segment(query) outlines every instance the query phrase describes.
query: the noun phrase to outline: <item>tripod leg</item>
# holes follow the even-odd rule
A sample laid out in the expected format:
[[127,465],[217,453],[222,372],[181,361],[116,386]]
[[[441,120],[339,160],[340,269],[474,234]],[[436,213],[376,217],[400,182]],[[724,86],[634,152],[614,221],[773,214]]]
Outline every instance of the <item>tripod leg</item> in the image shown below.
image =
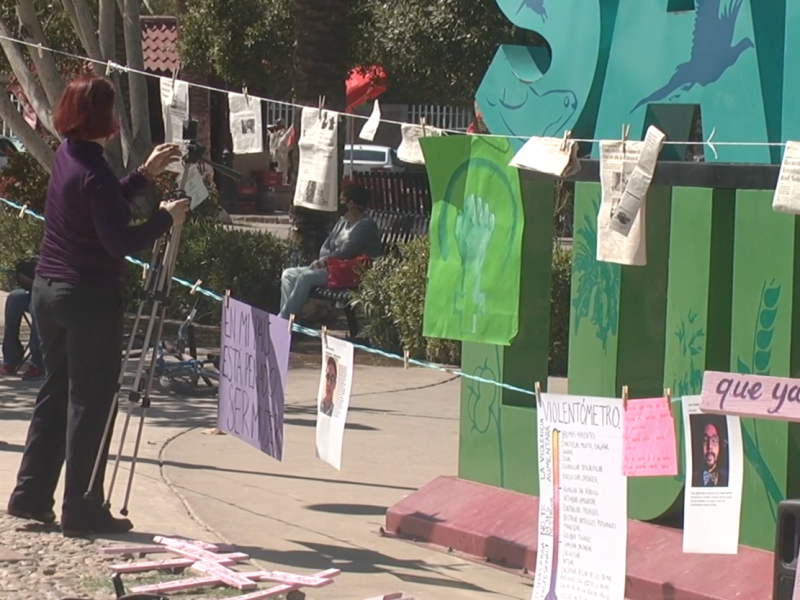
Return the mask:
[[[119,404],[119,399],[125,374],[135,338],[135,334],[138,328],[145,302],[143,300],[139,303],[135,319],[118,380],[117,391],[108,415],[104,431],[96,457],[91,477],[84,498],[88,499],[92,499],[92,491],[95,485],[103,453],[102,450],[105,446],[110,434],[111,424]],[[110,502],[106,500],[106,507],[110,506]]]

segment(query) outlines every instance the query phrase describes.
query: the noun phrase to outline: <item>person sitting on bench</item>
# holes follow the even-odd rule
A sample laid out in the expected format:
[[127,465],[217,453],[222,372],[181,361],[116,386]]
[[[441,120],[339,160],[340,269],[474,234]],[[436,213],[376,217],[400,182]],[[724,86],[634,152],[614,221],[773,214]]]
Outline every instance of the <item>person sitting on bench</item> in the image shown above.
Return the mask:
[[300,314],[313,288],[326,286],[328,281],[327,261],[332,258],[351,260],[363,255],[368,255],[372,260],[381,254],[380,232],[376,223],[366,212],[371,196],[370,191],[363,186],[355,184],[344,189],[340,198],[340,203],[346,212],[338,221],[320,249],[319,256],[310,266],[289,268],[283,271],[281,279],[281,307],[279,316],[285,319]]
[[21,287],[10,292],[6,299],[5,310],[5,322],[2,349],[3,359],[0,369],[0,376],[16,375],[23,363],[25,351],[20,339],[20,331],[24,313],[31,312],[29,346],[31,363],[21,376],[25,380],[34,381],[44,379],[45,372],[35,320],[30,308],[31,298],[31,289],[36,260],[22,260],[16,267],[15,272],[17,281]]

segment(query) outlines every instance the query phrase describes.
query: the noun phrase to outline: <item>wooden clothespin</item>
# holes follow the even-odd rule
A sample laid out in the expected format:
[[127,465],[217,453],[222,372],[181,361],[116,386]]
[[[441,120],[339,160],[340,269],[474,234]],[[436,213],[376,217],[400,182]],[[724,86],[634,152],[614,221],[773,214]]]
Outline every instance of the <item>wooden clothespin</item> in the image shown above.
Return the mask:
[[626,124],[622,124],[622,145],[623,157],[626,152],[626,143],[628,142],[630,130],[630,125]]
[[122,71],[122,66],[117,63],[113,61],[109,60],[107,63],[105,75],[108,77],[112,75],[116,71]]
[[671,405],[671,390],[670,388],[666,388],[664,392],[667,408],[667,409],[670,413],[672,408]]
[[404,369],[408,370],[409,368],[409,351],[405,349],[403,353]]
[[560,151],[563,151],[562,152],[567,150],[568,143],[571,137],[572,131],[568,130],[563,133],[565,134],[564,135],[560,146]]
[[321,331],[321,335],[324,345],[327,346],[327,328],[326,326],[322,326]]
[[623,406],[624,410],[627,410],[627,405],[629,397],[629,389],[627,385],[626,385],[622,387],[622,394]]
[[171,89],[174,91],[176,83],[177,78],[181,67],[181,63],[179,61],[175,69],[174,68],[171,84]]
[[189,293],[192,295],[196,294],[197,290],[200,286],[203,283],[201,279],[197,279],[196,281],[191,288]]
[[536,405],[539,406],[541,405],[541,384],[538,380],[534,385],[535,397]]
[[326,102],[326,97],[321,95],[318,98],[318,117],[321,121],[322,118],[323,112]]
[[420,122],[420,123],[422,130],[422,137],[427,137],[426,126],[426,117],[421,117]]
[[293,330],[293,328],[295,320],[295,314],[290,314],[288,322],[288,331],[291,333]]
[[29,206],[29,203],[24,203],[19,212],[18,217],[19,218],[21,219],[25,217],[27,211]]
[[38,55],[40,60],[44,58],[44,50],[43,45],[42,43],[38,43],[37,46],[38,51]]
[[228,308],[229,306],[230,301],[231,293],[229,289],[226,289],[225,292],[224,299],[225,297],[224,304],[225,308]]
[[250,101],[248,92],[248,88],[249,87],[245,86],[242,89],[242,93],[244,97],[247,108],[250,104]]

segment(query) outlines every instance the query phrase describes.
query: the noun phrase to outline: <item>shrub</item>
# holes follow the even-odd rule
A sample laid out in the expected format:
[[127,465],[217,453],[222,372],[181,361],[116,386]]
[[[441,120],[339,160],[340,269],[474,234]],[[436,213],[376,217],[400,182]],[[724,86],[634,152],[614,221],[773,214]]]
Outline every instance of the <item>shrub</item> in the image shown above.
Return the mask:
[[9,155],[7,164],[0,175],[0,196],[16,201],[20,204],[28,204],[31,209],[40,214],[44,213],[44,207],[49,179],[49,175],[29,152],[19,152]]
[[[18,211],[4,205],[0,209],[0,269],[11,269],[23,258],[34,256],[38,253],[43,234],[43,223],[28,216],[20,219]],[[4,276],[0,281],[5,286]]]
[[[429,242],[427,238],[421,238],[398,246],[398,256],[386,256],[375,262],[374,267],[364,275],[360,290],[355,293],[356,301],[365,313],[366,324],[364,330],[372,344],[385,350],[401,354],[405,348],[413,358],[457,365],[460,361],[461,344],[457,341],[426,338],[422,335],[425,294],[429,253]],[[570,307],[571,251],[556,244],[553,257],[549,368],[551,375],[565,377],[567,370]]]
[[388,255],[375,262],[374,267],[364,274],[360,290],[355,293],[356,301],[365,313],[366,321],[365,331],[372,344],[387,351],[401,354],[407,349],[410,356],[417,359],[450,364],[460,363],[461,343],[456,341],[427,338],[422,336],[425,293],[429,253],[429,241],[425,238],[420,238],[397,246],[397,256]]

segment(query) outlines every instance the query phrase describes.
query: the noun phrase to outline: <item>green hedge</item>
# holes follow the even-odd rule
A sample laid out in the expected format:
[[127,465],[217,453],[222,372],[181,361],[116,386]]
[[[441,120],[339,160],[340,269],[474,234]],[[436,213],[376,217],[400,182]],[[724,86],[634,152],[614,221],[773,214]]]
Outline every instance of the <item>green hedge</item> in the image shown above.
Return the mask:
[[[451,364],[460,364],[461,343],[456,341],[426,338],[422,335],[425,292],[429,254],[429,241],[424,237],[398,246],[398,256],[388,256],[378,260],[370,271],[365,274],[360,290],[354,295],[365,316],[364,330],[373,345],[399,354],[408,349],[411,358]],[[556,244],[554,249],[552,278],[550,352],[549,363],[550,375],[566,377],[568,354],[571,269],[572,252]]]

